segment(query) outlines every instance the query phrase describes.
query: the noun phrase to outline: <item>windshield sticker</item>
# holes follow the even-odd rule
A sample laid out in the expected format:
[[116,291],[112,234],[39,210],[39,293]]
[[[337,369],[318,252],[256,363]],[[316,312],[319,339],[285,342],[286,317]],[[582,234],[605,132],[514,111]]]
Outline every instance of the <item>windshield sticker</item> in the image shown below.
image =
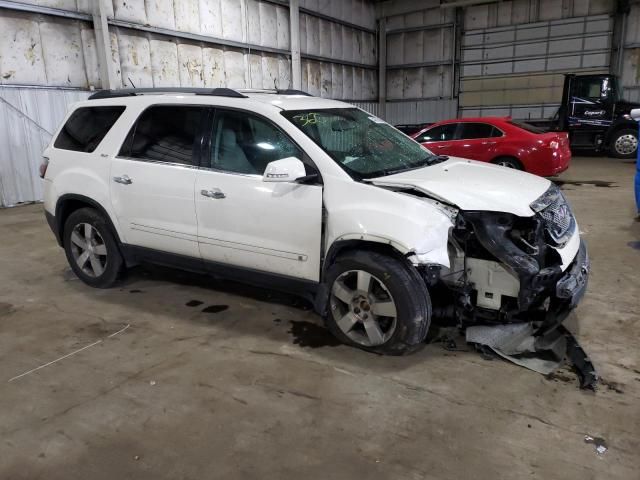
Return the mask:
[[318,123],[317,113],[313,112],[309,113],[307,113],[294,116],[293,118],[298,122],[299,122],[301,127],[304,127],[310,125],[314,125]]

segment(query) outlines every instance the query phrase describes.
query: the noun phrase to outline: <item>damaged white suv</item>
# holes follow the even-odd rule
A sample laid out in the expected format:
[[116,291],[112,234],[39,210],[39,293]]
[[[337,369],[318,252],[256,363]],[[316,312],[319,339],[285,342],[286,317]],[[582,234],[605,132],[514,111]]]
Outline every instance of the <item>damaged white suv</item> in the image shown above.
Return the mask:
[[332,332],[345,343],[386,354],[408,353],[424,342],[432,317],[449,317],[462,325],[538,321],[547,326],[561,322],[584,294],[588,273],[588,257],[570,208],[561,192],[549,180],[513,170],[463,159],[439,157],[374,116],[345,103],[312,97],[298,91],[242,91],[226,89],[138,89],[100,92],[74,107],[46,150],[41,173],[44,179],[46,216],[76,275],[93,287],[111,287],[125,268],[146,260],[298,293],[310,299]]

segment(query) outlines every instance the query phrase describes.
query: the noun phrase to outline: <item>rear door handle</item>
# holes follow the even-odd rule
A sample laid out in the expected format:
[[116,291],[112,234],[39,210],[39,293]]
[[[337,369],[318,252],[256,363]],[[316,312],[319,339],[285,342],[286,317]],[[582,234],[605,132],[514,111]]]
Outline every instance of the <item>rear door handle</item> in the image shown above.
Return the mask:
[[226,198],[226,195],[220,190],[221,189],[215,188],[211,190],[206,190],[204,189],[200,191],[201,195],[211,198],[218,199],[222,199]]
[[450,146],[448,145],[439,145],[435,147],[440,149],[444,148],[448,148]]
[[128,185],[133,183],[132,179],[127,175],[125,174],[126,175],[112,177],[114,178],[112,179],[117,183],[123,184],[124,185]]

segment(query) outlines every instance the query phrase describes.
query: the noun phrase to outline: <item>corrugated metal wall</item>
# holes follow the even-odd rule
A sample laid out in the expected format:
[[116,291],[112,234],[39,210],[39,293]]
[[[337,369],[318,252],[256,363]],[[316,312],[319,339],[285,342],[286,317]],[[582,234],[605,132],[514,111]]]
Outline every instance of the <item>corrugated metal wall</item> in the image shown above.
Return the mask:
[[[207,87],[228,86],[234,88],[289,88],[291,84],[289,14],[287,2],[240,0],[112,0],[109,9],[113,67],[123,87],[184,86]],[[22,84],[89,88],[102,86],[91,19],[89,15],[89,1],[61,0],[33,0],[27,3],[50,6],[80,13],[77,19],[3,10],[0,19],[0,47],[8,49],[0,60],[0,84]],[[377,99],[375,9],[371,0],[302,0],[301,5],[300,28],[303,80],[303,88],[316,95],[349,100],[373,100]]]
[[[106,0],[111,46],[110,59],[119,87],[152,87],[175,86],[251,88],[291,88],[289,5],[285,0]],[[10,146],[9,154],[0,157],[0,206],[42,199],[37,169],[41,159],[41,152],[48,139],[46,132],[54,129],[72,100],[88,96],[86,90],[103,86],[92,16],[95,0],[23,0],[15,3],[23,12],[0,7],[0,93],[12,106],[2,102],[0,108],[4,126],[17,120],[19,129],[0,128],[0,139]],[[302,62],[302,88],[315,95],[352,101],[369,111],[377,113],[377,67],[375,7],[372,0],[300,0],[300,35]],[[10,88],[1,85],[51,87],[63,87],[77,91]],[[37,114],[30,121],[25,110]]]
[[511,115],[516,118],[548,118],[554,114],[560,103],[564,78],[563,73],[607,73],[611,64],[614,0],[567,0],[561,1],[540,0],[536,1],[512,1],[468,7],[464,10],[459,108],[461,116]]
[[[377,61],[375,8],[373,3],[360,0],[301,0],[300,31],[300,42],[302,57],[302,88],[312,94],[335,99],[356,100],[377,100]],[[322,59],[334,59],[342,63],[330,62]],[[309,14],[304,11],[312,11],[323,16]],[[331,19],[341,19],[339,23]]]
[[455,54],[455,8],[440,8],[439,2],[431,0],[419,2],[403,0],[386,4],[382,9],[382,14],[386,20],[386,43],[387,55],[385,120],[395,124],[431,122],[455,116],[457,102],[454,98]]
[[[379,14],[386,19],[388,68],[386,74],[386,119],[394,123],[408,123],[432,121],[456,114],[450,107],[459,100],[458,114],[473,115],[509,114],[521,118],[547,118],[554,114],[561,98],[563,72],[617,72],[616,38],[619,28],[615,0],[504,0],[460,7],[456,18],[455,8],[442,8],[440,0],[397,0],[382,3]],[[626,98],[640,101],[640,1],[631,0],[631,10],[625,30],[625,43],[621,73]],[[456,42],[449,33],[453,28],[458,30],[459,38]],[[461,52],[455,63],[451,63],[459,47]]]
[[42,185],[38,175],[38,169],[42,159],[42,152],[51,139],[51,132],[56,130],[70,104],[87,98],[89,92],[77,90],[18,88],[0,87],[0,145],[2,145],[2,154],[0,158],[0,206],[10,206],[24,202],[42,200]]
[[636,102],[640,102],[640,1],[637,0],[632,3],[629,15],[625,27],[624,46],[622,62],[622,69],[621,82],[624,88],[624,95],[627,100]]

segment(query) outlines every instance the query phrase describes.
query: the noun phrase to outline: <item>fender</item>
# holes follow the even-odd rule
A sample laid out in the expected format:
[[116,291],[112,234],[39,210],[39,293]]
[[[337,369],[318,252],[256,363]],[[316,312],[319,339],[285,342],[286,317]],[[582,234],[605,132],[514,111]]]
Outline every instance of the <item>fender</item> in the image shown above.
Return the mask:
[[122,252],[122,244],[119,233],[106,209],[96,201],[83,195],[75,194],[64,194],[57,200],[55,210],[54,225],[55,229],[54,233],[60,246],[63,247],[63,241],[62,236],[64,225],[63,217],[66,221],[68,205],[72,202],[80,202],[86,204],[99,211],[101,215],[105,218],[115,237],[117,243]]
[[347,185],[348,190],[341,184],[327,184],[325,188],[331,190],[330,195],[325,194],[325,207],[328,213],[325,234],[325,251],[329,252],[337,242],[366,242],[373,245],[383,245],[396,251],[402,256],[410,257],[413,264],[437,264],[449,267],[449,258],[447,248],[450,228],[454,227],[451,216],[442,208],[442,204],[415,190],[396,191],[392,188],[354,182]]
[[606,130],[604,142],[605,145],[609,145],[612,137],[615,133],[621,129],[629,129],[638,130],[638,123],[632,120],[628,120],[623,118],[619,118]]

